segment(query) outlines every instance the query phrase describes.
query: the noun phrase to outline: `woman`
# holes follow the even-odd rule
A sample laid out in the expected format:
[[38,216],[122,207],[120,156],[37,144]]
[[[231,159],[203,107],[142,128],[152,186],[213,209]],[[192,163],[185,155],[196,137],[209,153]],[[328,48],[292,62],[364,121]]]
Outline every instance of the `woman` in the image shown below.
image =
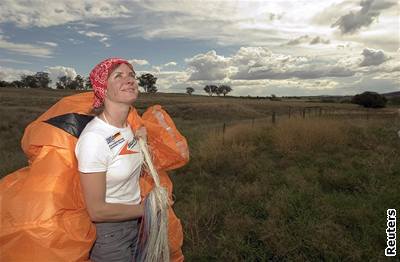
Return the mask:
[[146,139],[146,130],[143,126],[134,132],[127,122],[128,115],[132,104],[138,97],[138,86],[135,73],[128,61],[117,58],[111,58],[103,61],[96,66],[89,75],[95,95],[93,106],[93,111],[96,115],[86,126],[78,140],[75,151],[78,162],[81,184],[88,212],[96,227],[96,240],[91,252],[90,258],[95,261],[132,261],[136,247],[137,231],[138,233],[137,219],[143,215],[143,205],[139,203],[141,199],[139,179],[142,170],[143,156],[137,142],[138,138]]
[[[154,180],[144,169],[140,176],[140,188],[135,189],[142,158],[129,129],[125,128],[124,116],[129,111],[127,120],[135,135],[146,139],[153,157],[153,161],[159,176],[161,186],[166,187],[171,204],[168,210],[168,237],[170,261],[183,261],[184,257],[182,253],[183,236],[182,225],[172,209],[172,182],[167,172],[185,165],[189,160],[188,142],[177,129],[172,119],[160,105],[150,106],[140,117],[134,107],[127,106],[137,98],[137,87],[131,67],[124,59],[107,59],[98,65],[91,73],[91,80],[95,92],[86,92],[64,97],[28,125],[25,129],[21,144],[23,150],[29,161],[29,165],[10,174],[0,180],[0,199],[7,200],[1,202],[0,223],[0,261],[88,261],[90,250],[94,261],[106,252],[113,258],[105,257],[106,261],[127,261],[133,256],[136,233],[136,219],[144,213],[137,194],[143,201],[154,188]],[[113,158],[120,147],[118,157],[132,157],[130,169],[133,173],[119,172],[118,181],[112,176]],[[101,140],[102,128],[114,130],[104,144],[98,141],[88,145],[85,140]],[[96,165],[88,165],[79,160],[79,167],[74,154],[87,151],[92,154],[81,154],[77,159],[84,158],[98,160]],[[80,141],[81,149],[76,148],[77,141],[82,136]],[[85,129],[89,122],[93,129]],[[93,118],[93,107],[98,116]],[[123,163],[125,159],[121,159],[114,164]],[[109,153],[105,158],[102,149]],[[112,225],[117,226],[107,233]],[[119,254],[118,248],[125,250]]]

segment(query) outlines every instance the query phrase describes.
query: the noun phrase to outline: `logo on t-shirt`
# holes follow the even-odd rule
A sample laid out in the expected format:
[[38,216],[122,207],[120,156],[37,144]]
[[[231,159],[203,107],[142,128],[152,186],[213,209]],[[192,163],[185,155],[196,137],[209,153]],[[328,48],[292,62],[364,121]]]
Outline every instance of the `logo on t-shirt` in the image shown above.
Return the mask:
[[134,137],[129,143],[125,143],[125,144],[122,148],[119,154],[119,155],[123,155],[130,154],[138,153],[138,151],[134,150],[133,150],[135,145],[137,144],[137,141]]
[[119,131],[117,133],[107,138],[106,137],[106,141],[111,150],[112,149],[118,145],[124,142],[125,140]]

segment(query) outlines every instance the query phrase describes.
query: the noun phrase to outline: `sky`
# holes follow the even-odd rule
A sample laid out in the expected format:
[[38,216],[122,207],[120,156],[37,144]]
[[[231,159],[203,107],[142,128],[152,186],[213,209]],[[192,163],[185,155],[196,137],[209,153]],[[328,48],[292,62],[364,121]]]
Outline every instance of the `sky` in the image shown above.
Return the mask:
[[32,0],[0,0],[0,80],[10,81],[17,80],[24,74],[33,74],[40,71],[48,72],[54,86],[58,77],[65,75],[74,77],[78,74],[87,77],[93,67],[103,59],[111,57],[121,57],[131,61],[137,74],[150,73],[157,77],[157,87],[160,92],[185,92],[187,87],[193,87],[196,94],[205,94],[203,87],[208,84],[224,84],[232,86],[231,96],[265,96],[352,95],[367,91],[382,93],[400,91],[400,3],[396,0],[238,0],[148,0],[144,1],[130,0],[68,0],[64,1]]

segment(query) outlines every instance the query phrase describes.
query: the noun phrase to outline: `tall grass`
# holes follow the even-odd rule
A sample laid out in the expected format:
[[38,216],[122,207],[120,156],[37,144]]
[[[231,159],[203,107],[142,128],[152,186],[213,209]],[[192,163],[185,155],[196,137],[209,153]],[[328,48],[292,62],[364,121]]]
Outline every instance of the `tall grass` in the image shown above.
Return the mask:
[[[354,105],[324,104],[324,108],[338,110],[327,119],[315,117],[302,119],[301,110],[296,110],[311,104],[302,102],[264,101],[156,94],[142,97],[136,104],[141,112],[150,105],[160,103],[170,112],[178,127],[188,139],[191,149],[191,161],[187,166],[173,172],[174,188],[176,199],[174,207],[184,226],[184,253],[188,261],[359,261],[375,261],[384,260],[384,249],[386,245],[386,209],[400,207],[400,140],[396,133],[400,128],[399,118],[386,118],[388,109],[381,111],[367,119]],[[20,147],[20,142],[25,126],[62,97],[71,93],[58,90],[5,90],[0,90],[0,105],[1,115],[0,132],[2,139],[0,143],[0,177],[27,164]],[[277,112],[277,124],[271,124],[270,110]],[[283,115],[289,106],[293,108],[291,119]],[[227,129],[222,134],[222,126],[225,121]]]
[[386,209],[400,206],[400,195],[398,190],[400,169],[400,142],[391,121],[366,122],[362,120],[347,121],[327,119],[291,120],[281,122],[274,126],[265,124],[247,125],[237,125],[227,128],[225,133],[211,133],[196,141],[192,141],[192,159],[190,165],[176,172],[181,175],[173,176],[178,200],[175,207],[184,224],[185,238],[184,250],[188,260],[243,261],[254,261],[279,260],[296,261],[345,260],[349,261],[372,260],[382,260],[386,243]]
[[300,152],[320,151],[323,146],[325,151],[326,149],[331,146],[345,145],[349,138],[348,131],[349,133],[349,123],[345,121],[340,121],[329,119],[309,119],[305,120],[301,119],[291,119],[280,122],[273,130],[273,135],[272,133],[274,143],[278,150],[288,154]]

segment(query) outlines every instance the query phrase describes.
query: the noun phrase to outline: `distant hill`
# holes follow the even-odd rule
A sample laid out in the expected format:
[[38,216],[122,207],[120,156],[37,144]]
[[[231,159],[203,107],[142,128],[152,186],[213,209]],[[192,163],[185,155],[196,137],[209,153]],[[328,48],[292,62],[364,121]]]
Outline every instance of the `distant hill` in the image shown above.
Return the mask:
[[385,93],[381,94],[383,95],[387,98],[398,97],[400,97],[400,91],[394,91],[396,92]]

